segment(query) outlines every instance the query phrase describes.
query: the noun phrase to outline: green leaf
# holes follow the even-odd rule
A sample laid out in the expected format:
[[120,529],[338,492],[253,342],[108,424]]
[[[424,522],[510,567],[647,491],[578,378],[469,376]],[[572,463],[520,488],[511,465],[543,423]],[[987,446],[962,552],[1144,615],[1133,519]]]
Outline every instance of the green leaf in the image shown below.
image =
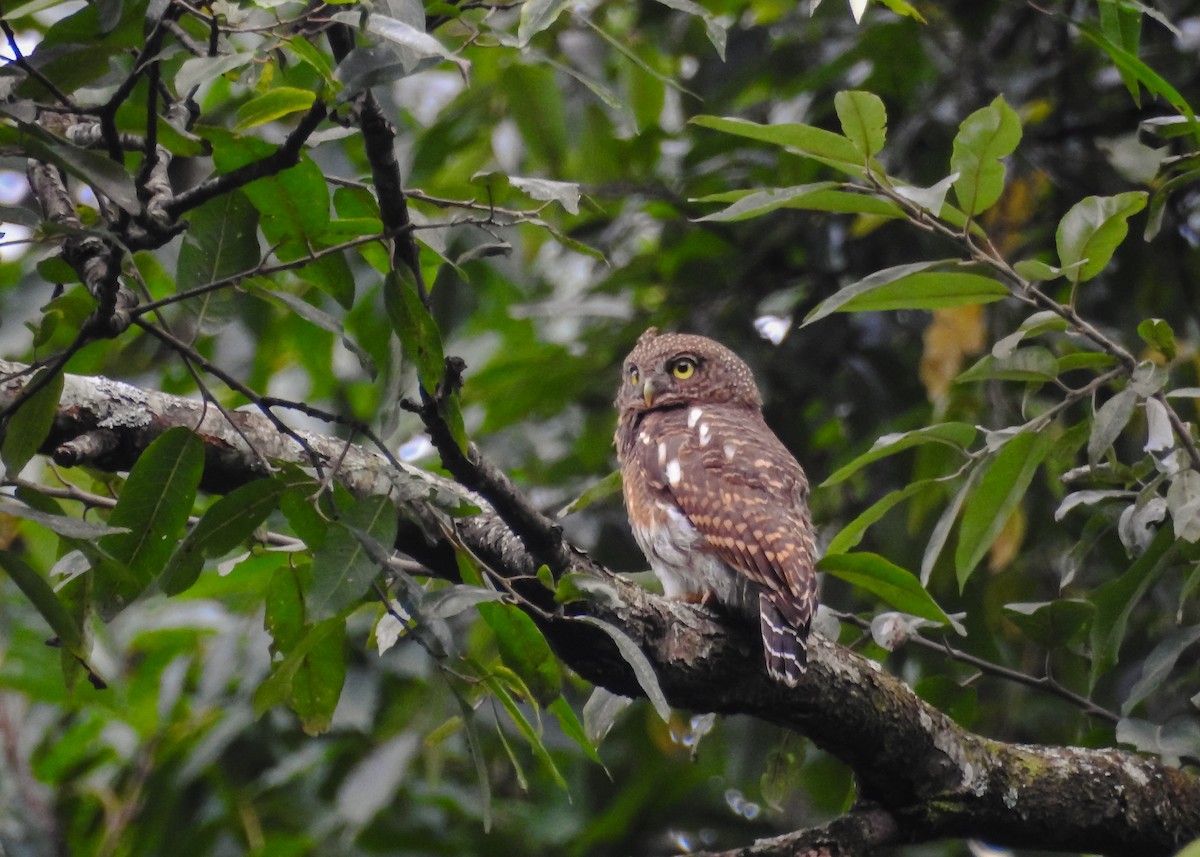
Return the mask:
[[1090,627],[1095,611],[1094,603],[1081,599],[1057,599],[1052,601],[1032,603],[1011,603],[1004,606],[1004,613],[1027,637],[1045,648],[1050,649],[1071,645],[1081,640]]
[[332,19],[356,29],[360,28],[370,35],[385,39],[422,57],[438,57],[456,64],[464,77],[470,69],[470,63],[452,52],[426,32],[402,20],[379,14],[373,11],[368,14],[361,14],[355,11],[333,13]]
[[345,676],[345,620],[341,617],[331,617],[309,628],[282,660],[273,666],[271,674],[255,691],[253,701],[255,715],[261,717],[269,708],[286,701],[300,717],[306,733],[312,735],[327,730],[340,695]]
[[361,500],[343,513],[330,529],[323,545],[313,553],[313,582],[310,590],[305,593],[306,614],[309,621],[320,621],[339,614],[359,601],[380,573],[380,557],[374,555],[370,540],[389,551],[395,540],[398,513],[394,504],[385,496],[372,496]]
[[[281,262],[289,262],[309,255],[310,249],[320,246],[321,239],[330,221],[328,185],[320,168],[306,155],[302,155],[297,164],[276,174],[260,178],[243,187],[242,191],[259,212],[262,233],[269,243],[278,246],[276,253]],[[227,173],[275,153],[279,148],[256,138],[240,136],[222,128],[197,125],[197,131],[210,141],[213,148],[213,161],[221,173]]]
[[670,707],[660,686],[657,675],[647,657],[637,645],[625,632],[608,622],[589,616],[572,617],[577,621],[591,625],[600,629],[614,642],[621,656],[631,668],[637,681],[660,717],[665,723],[670,721]]
[[264,602],[264,628],[271,636],[273,642],[272,651],[277,654],[286,655],[294,649],[303,637],[305,628],[304,591],[311,586],[311,563],[288,563],[277,567],[272,573],[266,591]]
[[990,354],[986,355],[954,379],[954,383],[967,383],[985,380],[1003,380],[1029,382],[1044,382],[1053,380],[1058,375],[1058,361],[1049,350],[1041,346],[1029,346],[1017,349],[1008,356],[1002,359]]
[[1063,271],[1042,261],[1034,259],[1017,261],[1013,266],[1014,271],[1021,277],[1027,280],[1038,282],[1048,282],[1064,275]]
[[867,464],[918,445],[933,442],[944,443],[961,450],[970,446],[977,434],[977,429],[972,424],[957,422],[937,424],[902,433],[890,434],[878,438],[871,448],[831,474],[819,487],[828,487],[843,481]]
[[[826,164],[856,178],[864,178],[866,174],[861,155],[853,142],[841,135],[815,127],[801,124],[764,125],[745,120],[702,115],[691,118],[690,123],[737,136],[778,145]],[[873,160],[870,167],[881,175],[884,171]]]
[[406,355],[415,365],[420,383],[427,394],[436,398],[442,417],[461,450],[465,453],[467,446],[466,431],[457,394],[437,396],[445,374],[445,360],[440,330],[418,295],[416,284],[408,270],[402,267],[391,270],[384,282],[384,301],[386,309]]
[[920,573],[920,580],[923,585],[927,586],[954,524],[957,519],[966,499],[973,491],[978,482],[982,472],[981,468],[975,467],[970,470],[968,476],[942,512],[934,526],[922,558]]
[[529,40],[554,23],[563,12],[568,4],[568,0],[529,0],[521,5],[521,19],[517,26],[517,46],[523,48],[529,44]]
[[1148,196],[1144,191],[1131,191],[1109,197],[1090,196],[1073,206],[1060,222],[1056,234],[1056,245],[1062,267],[1075,266],[1067,275],[1071,282],[1076,284],[1093,278],[1106,267],[1116,248],[1124,239],[1128,231],[1128,218],[1145,208]]
[[[80,539],[93,540],[113,533],[128,531],[124,528],[119,528],[62,514],[61,508],[51,511],[33,508],[23,504],[14,502],[6,502],[0,498],[0,515],[27,520],[40,525],[59,535],[72,539]],[[24,497],[31,496],[25,493]]]
[[1200,134],[1194,111],[1184,97],[1163,78],[1138,57],[1111,41],[1091,21],[1075,21],[1075,26],[1088,38],[1104,50],[1123,74],[1127,72],[1143,85],[1150,93],[1161,97],[1186,119],[1192,129],[1192,134]]
[[524,681],[539,704],[547,705],[561,694],[562,678],[558,662],[539,628],[526,613],[514,605],[491,602],[478,604],[478,611],[495,635],[503,662]]
[[905,0],[880,0],[887,8],[898,15],[911,18],[922,24],[926,24],[927,22],[917,9]]
[[1175,541],[1171,527],[1160,527],[1145,551],[1120,577],[1103,584],[1094,590],[1089,599],[1096,605],[1096,616],[1092,623],[1090,637],[1091,657],[1090,687],[1095,687],[1096,681],[1116,665],[1130,614],[1153,583],[1167,568],[1169,558],[1175,554]]
[[587,508],[595,503],[608,498],[621,492],[622,488],[621,470],[616,469],[599,481],[592,484],[578,497],[558,512],[556,517],[560,518]]
[[1158,234],[1162,225],[1167,203],[1180,188],[1190,187],[1200,182],[1200,169],[1193,169],[1176,176],[1167,181],[1156,186],[1150,200],[1147,217],[1147,223],[1143,233],[1143,240],[1150,243]]
[[727,27],[711,12],[693,0],[657,0],[661,4],[673,9],[701,18],[704,24],[707,35],[722,62],[726,60]]
[[620,602],[620,596],[615,586],[610,581],[595,575],[579,572],[567,572],[556,582],[555,595],[556,603],[564,604],[576,601],[583,601],[610,606]]
[[258,212],[241,191],[235,190],[221,195],[189,212],[188,217],[189,228],[185,233],[180,249],[176,271],[177,289],[182,292],[231,275],[251,270],[259,261]]
[[951,624],[950,619],[921,585],[917,577],[910,572],[873,553],[828,554],[818,562],[817,567],[825,572],[872,593],[896,609],[904,613],[944,624]]
[[889,511],[897,505],[920,491],[927,490],[937,483],[933,480],[921,480],[908,484],[903,488],[887,494],[845,525],[830,542],[826,549],[827,554],[843,554],[859,544],[868,528],[879,520]]
[[0,454],[9,478],[15,478],[38,450],[49,435],[58,407],[64,383],[63,373],[45,365],[32,375],[23,390],[45,382],[33,395],[24,400],[16,411],[8,415],[0,427],[3,439],[0,449]]
[[786,188],[773,188],[756,191],[735,191],[710,195],[691,200],[696,203],[732,201],[731,205],[720,211],[695,219],[696,221],[733,222],[749,219],[783,208],[836,213],[863,214],[891,218],[902,218],[905,214],[894,202],[867,193],[851,192],[839,189],[841,185],[835,182],[822,182]]
[[950,175],[928,187],[922,187],[899,184],[894,185],[893,189],[895,193],[936,217],[944,217],[958,221],[955,225],[959,225],[965,221],[965,215],[952,208],[948,211],[944,202],[956,176]]
[[1046,310],[1035,313],[1023,321],[1016,331],[996,341],[992,349],[992,355],[999,360],[1007,360],[1013,356],[1019,343],[1026,337],[1040,335],[1041,333],[1053,331],[1058,332],[1065,331],[1068,327],[1066,320],[1053,311]]
[[953,187],[960,206],[966,214],[974,216],[992,206],[999,198],[1004,188],[1006,170],[1002,160],[1015,150],[1021,138],[1021,125],[1017,114],[1007,105],[1002,96],[998,96],[991,104],[974,112],[963,121],[954,140],[950,166],[952,172],[959,173]]
[[1174,333],[1170,324],[1162,319],[1153,318],[1142,321],[1138,326],[1137,331],[1140,337],[1148,344],[1159,351],[1168,361],[1174,361],[1177,351]]
[[66,648],[82,657],[83,634],[75,618],[61,602],[48,582],[34,569],[9,550],[0,550],[0,564],[44,619]]
[[502,600],[506,596],[502,592],[484,587],[461,584],[454,584],[444,588],[425,592],[416,614],[423,619],[445,619],[457,615],[482,603]]
[[930,309],[995,302],[1009,295],[1006,287],[991,278],[976,274],[955,272],[926,272],[931,268],[953,260],[937,260],[897,266],[879,271],[840,290],[817,306],[804,320],[802,326],[807,326],[835,312],[856,312],[903,309]]
[[436,323],[419,297],[415,280],[407,269],[400,267],[388,274],[384,284],[384,294],[385,306],[405,353],[415,366],[422,386],[428,395],[435,395],[444,378],[445,360],[441,335]]
[[1052,445],[1053,439],[1049,431],[1026,431],[1011,437],[987,465],[979,483],[965,504],[955,556],[955,562],[960,590],[1002,529],[1021,500],[1040,464]]
[[35,124],[18,120],[14,125],[0,124],[0,148],[13,148],[30,158],[52,164],[97,190],[129,214],[139,214],[141,206],[132,176],[121,166],[103,154],[72,145]]
[[214,503],[204,514],[179,545],[170,559],[159,581],[160,588],[168,595],[175,595],[190,587],[195,581],[205,558],[219,557],[234,549],[250,537],[253,533],[279,505],[279,501],[287,486],[284,482],[274,479],[260,479],[237,488]]
[[886,111],[882,100],[874,93],[862,91],[840,91],[835,96],[834,103],[845,137],[852,142],[865,161],[873,157],[884,147],[887,121]]
[[109,525],[129,528],[129,532],[104,536],[99,542],[100,549],[112,559],[96,567],[96,596],[102,613],[110,615],[120,610],[142,591],[154,576],[160,572],[171,554],[176,540],[185,526],[197,493],[204,464],[204,444],[189,428],[177,427],[168,430],[150,444],[135,463],[108,520]]
[[569,790],[566,782],[538,733],[521,710],[509,690],[502,681],[504,670],[500,668],[482,679],[483,684],[499,701],[513,723],[529,745],[533,753],[558,786],[565,791]]
[[[286,307],[296,315],[308,322],[338,337],[343,346],[357,357],[360,365],[373,376],[376,371],[376,364],[373,358],[348,335],[343,325],[337,318],[296,295],[282,291],[270,291],[255,285],[243,288],[250,293],[266,301]],[[353,302],[352,290],[348,298]]]
[[334,83],[334,66],[329,55],[321,51],[311,42],[302,36],[298,35],[293,37],[284,39],[283,43],[304,62],[320,74],[326,84]]
[[[1106,38],[1134,56],[1138,54],[1140,41],[1142,17],[1141,11],[1126,6],[1116,0],[1099,0],[1098,7],[1101,29]],[[1131,68],[1118,66],[1122,79],[1134,100],[1135,104],[1140,105],[1140,89],[1137,75]]]
[[1095,465],[1117,439],[1133,415],[1138,399],[1136,391],[1130,387],[1119,392],[1106,401],[1096,412],[1089,438],[1087,450],[1089,463]]
[[559,696],[547,708],[555,717],[565,735],[573,740],[580,749],[594,762],[603,766],[596,747],[588,738],[583,726],[578,717],[567,701],[563,696]]
[[807,197],[822,191],[836,188],[840,185],[835,182],[820,182],[785,188],[771,188],[750,193],[742,196],[725,209],[696,219],[696,222],[735,222],[755,218],[784,207],[803,207],[800,203]]
[[1116,357],[1105,352],[1090,352],[1083,351],[1064,355],[1057,359],[1059,375],[1072,371],[1083,369],[1093,370],[1110,367],[1116,363]]
[[[314,736],[328,731],[341,694],[346,674],[345,623],[340,617],[329,620],[328,628],[323,628],[324,622],[313,629],[313,644],[304,651],[292,673],[292,680],[287,699],[288,706],[300,717],[302,728],[307,735]],[[303,640],[297,651],[304,649]]]
[[232,53],[215,56],[192,57],[184,61],[175,76],[174,84],[178,92],[184,93],[208,81],[213,81],[230,72],[255,63],[256,53],[252,51],[238,51]]
[[1200,640],[1200,624],[1188,627],[1175,629],[1160,641],[1147,657],[1143,664],[1140,678],[1130,690],[1121,707],[1122,716],[1128,716],[1141,701],[1164,685],[1185,650]]
[[480,739],[475,709],[454,686],[450,684],[450,689],[462,713],[462,720],[466,741],[474,766],[479,785],[483,822],[483,829],[486,834],[491,829],[491,792],[487,766],[487,761]]
[[509,175],[508,180],[510,186],[536,200],[548,202],[556,202],[567,212],[574,215],[579,213],[580,188],[578,183],[572,182],[555,181],[546,179],[515,176]]
[[233,127],[235,131],[243,131],[281,118],[290,114],[305,111],[311,108],[316,99],[316,94],[310,90],[287,87],[276,87],[262,95],[249,100],[238,109],[236,122]]

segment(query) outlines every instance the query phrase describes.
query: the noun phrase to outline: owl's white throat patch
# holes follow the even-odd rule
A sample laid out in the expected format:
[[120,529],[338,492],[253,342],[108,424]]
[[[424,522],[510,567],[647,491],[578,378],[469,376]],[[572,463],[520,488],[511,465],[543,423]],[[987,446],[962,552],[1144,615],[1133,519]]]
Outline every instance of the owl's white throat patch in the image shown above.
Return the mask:
[[702,417],[703,413],[702,409],[698,407],[694,407],[689,410],[687,424],[689,428],[694,428],[701,417]]

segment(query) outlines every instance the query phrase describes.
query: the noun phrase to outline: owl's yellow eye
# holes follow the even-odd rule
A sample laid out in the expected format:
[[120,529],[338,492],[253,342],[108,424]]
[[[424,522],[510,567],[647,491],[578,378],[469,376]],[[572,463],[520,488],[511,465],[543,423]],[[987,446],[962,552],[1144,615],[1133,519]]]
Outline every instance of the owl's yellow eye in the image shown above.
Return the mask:
[[673,376],[677,379],[682,380],[686,380],[690,378],[694,375],[696,368],[696,362],[691,358],[684,357],[674,360],[671,364],[670,368]]
[[640,374],[636,368],[630,368],[628,371],[628,379],[630,384],[635,386],[640,383]]

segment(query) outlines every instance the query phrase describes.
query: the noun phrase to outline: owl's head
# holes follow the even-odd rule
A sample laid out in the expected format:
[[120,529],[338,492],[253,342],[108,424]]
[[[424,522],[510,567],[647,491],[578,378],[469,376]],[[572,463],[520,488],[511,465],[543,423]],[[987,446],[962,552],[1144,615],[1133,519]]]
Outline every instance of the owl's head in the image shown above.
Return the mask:
[[732,350],[704,336],[671,333],[659,334],[656,328],[650,328],[642,334],[623,364],[623,379],[616,401],[617,408],[622,413],[704,404],[726,403],[762,410],[762,400],[749,368]]

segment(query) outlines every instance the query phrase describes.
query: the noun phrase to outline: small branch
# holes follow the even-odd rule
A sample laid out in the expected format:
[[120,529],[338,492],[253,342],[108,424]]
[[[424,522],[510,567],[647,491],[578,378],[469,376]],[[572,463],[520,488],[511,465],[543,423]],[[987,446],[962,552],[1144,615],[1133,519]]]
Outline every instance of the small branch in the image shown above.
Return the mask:
[[1200,453],[1187,425],[1172,406],[1168,403],[1164,392],[1160,390],[1155,393],[1153,398],[1162,404],[1167,413],[1169,421],[1174,432],[1186,451],[1192,464],[1193,469],[1200,471]]
[[38,69],[30,63],[21,51],[14,32],[6,19],[0,17],[0,31],[3,31],[14,57],[14,64],[32,77],[72,112],[78,112],[79,108],[72,98],[63,92],[48,78]]
[[134,318],[169,305],[205,295],[218,290],[236,285],[246,278],[271,275],[300,268],[326,256],[339,254],[347,250],[388,238],[387,232],[350,239],[342,243],[318,250],[311,250],[307,255],[291,261],[272,265],[265,265],[265,258],[253,268],[215,280],[205,284],[144,304],[133,311]]
[[[503,472],[491,462],[471,443],[464,455],[443,417],[436,398],[425,395],[421,404],[402,402],[402,406],[420,416],[433,445],[440,455],[443,465],[460,484],[484,497],[495,509],[497,514],[514,532],[537,563],[547,565],[556,578],[570,569],[572,558],[563,541],[561,528],[535,508]],[[461,372],[465,365],[455,358],[447,358],[447,381],[441,385],[444,390],[456,390],[461,383]]]
[[[937,642],[913,633],[904,640],[904,644],[913,644],[931,651],[939,652],[955,661],[975,667],[985,674],[1025,686],[1041,690],[1065,700],[1077,707],[1084,713],[1115,725],[1121,719],[1119,715],[1070,690],[1048,676],[1038,678],[971,654],[951,646],[947,640]],[[836,617],[869,631],[871,627],[870,621],[853,614],[837,612]]]
[[[309,448],[302,436],[277,417],[267,408],[260,404],[258,395],[240,381],[205,358],[193,348],[166,330],[139,318],[135,322],[140,328],[157,338],[169,347],[224,383],[232,390],[239,393],[258,406],[260,411],[270,420],[277,430],[291,438],[309,453],[309,463],[317,469],[318,473],[322,472],[322,460],[314,451]],[[264,470],[269,471],[269,463],[264,455],[260,460]],[[222,411],[228,425],[240,431],[240,427],[235,426],[226,414]],[[261,456],[256,447],[251,444],[251,449]]]
[[103,428],[83,433],[61,445],[53,451],[52,456],[55,463],[65,467],[71,467],[94,463],[115,450],[120,444],[120,437],[111,429]]
[[68,234],[63,245],[63,257],[79,275],[82,282],[99,305],[80,333],[89,338],[110,338],[118,335],[128,328],[132,310],[137,304],[136,296],[121,284],[119,279],[121,252],[117,246],[84,229],[58,168],[31,159],[27,168],[28,181],[48,220],[64,227]]
[[270,155],[227,173],[220,175],[176,196],[162,207],[169,219],[176,220],[183,214],[214,198],[246,185],[258,179],[274,175],[297,164],[304,144],[327,114],[327,108],[322,101],[317,100],[277,150]]
[[198,57],[208,56],[208,46],[194,39],[177,21],[169,19],[164,19],[164,25],[181,45],[190,53]]
[[[411,230],[411,223],[399,165],[395,155],[395,129],[386,117],[381,106],[370,89],[366,89],[356,97],[354,112],[362,133],[366,156],[372,171],[372,179],[383,225],[387,233],[396,235],[392,256],[392,264],[402,263],[412,273],[419,297],[428,308],[429,298],[420,265],[420,250]],[[337,23],[326,32],[335,60],[339,62],[354,48],[350,28]]]
[[[147,69],[157,67],[159,53],[164,38],[169,31],[165,23],[179,14],[180,10],[174,3],[169,3],[164,8],[134,62],[133,69],[99,111],[99,118],[105,133],[105,137],[109,144],[110,156],[119,163],[122,159],[118,135],[115,122],[116,113],[128,98]],[[152,81],[150,104],[150,114],[155,113],[154,106],[155,88]]]
[[866,857],[875,853],[875,849],[897,843],[900,826],[892,814],[880,808],[866,806],[855,808],[824,825],[779,836],[757,840],[752,845],[721,852],[691,852],[692,857],[811,857]]

